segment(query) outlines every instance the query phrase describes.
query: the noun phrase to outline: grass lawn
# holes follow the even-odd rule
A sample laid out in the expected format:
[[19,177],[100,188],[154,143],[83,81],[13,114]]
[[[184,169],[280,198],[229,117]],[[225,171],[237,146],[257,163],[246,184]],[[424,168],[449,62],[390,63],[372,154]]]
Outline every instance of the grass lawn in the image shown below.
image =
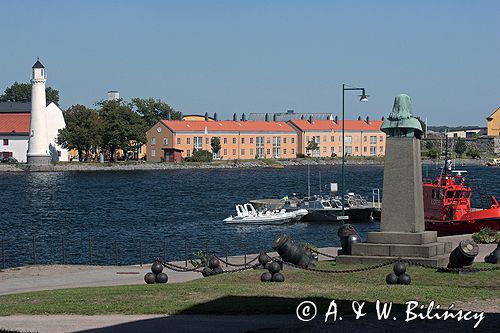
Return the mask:
[[[316,300],[318,306],[326,310],[330,301],[334,299],[340,302],[340,306],[350,307],[348,300],[356,300],[392,302],[401,304],[409,300],[416,300],[427,303],[433,300],[443,305],[470,299],[500,299],[500,271],[481,272],[465,275],[435,272],[434,270],[411,266],[406,270],[412,279],[412,285],[386,285],[385,277],[392,269],[391,265],[371,271],[345,274],[325,274],[287,268],[284,272],[286,283],[260,283],[260,276],[264,270],[255,270],[221,275],[183,283],[156,285],[147,285],[81,288],[37,292],[0,296],[0,315],[25,314],[81,314],[86,315],[119,313],[128,314],[224,313],[294,313],[297,305],[303,300]],[[320,262],[317,267],[328,269],[337,269],[352,268],[356,266],[342,266],[327,262]],[[476,264],[475,267],[481,267],[487,264]]]

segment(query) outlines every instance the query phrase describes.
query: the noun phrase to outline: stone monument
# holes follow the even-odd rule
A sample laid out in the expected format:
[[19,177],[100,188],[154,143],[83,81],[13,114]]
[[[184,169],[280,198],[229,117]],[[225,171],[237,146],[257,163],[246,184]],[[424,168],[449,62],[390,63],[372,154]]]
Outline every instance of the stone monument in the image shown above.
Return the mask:
[[361,263],[372,264],[392,260],[399,257],[437,266],[446,265],[452,247],[451,243],[437,242],[437,231],[425,231],[424,217],[420,145],[420,141],[423,131],[420,121],[412,115],[411,101],[408,95],[402,94],[396,96],[392,111],[381,127],[382,131],[387,134],[384,169],[383,196],[380,232],[369,232],[366,243],[352,244],[352,255],[341,255],[337,257],[337,262],[344,263]]

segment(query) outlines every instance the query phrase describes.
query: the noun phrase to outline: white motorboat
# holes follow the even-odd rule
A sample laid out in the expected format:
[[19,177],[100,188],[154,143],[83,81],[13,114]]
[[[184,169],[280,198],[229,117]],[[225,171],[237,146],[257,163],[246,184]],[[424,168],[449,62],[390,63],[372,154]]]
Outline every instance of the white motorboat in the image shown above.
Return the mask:
[[281,224],[289,222],[297,218],[296,212],[288,212],[284,209],[278,210],[272,210],[256,211],[252,204],[246,203],[242,205],[236,205],[237,216],[231,216],[223,220],[225,223],[242,224]]

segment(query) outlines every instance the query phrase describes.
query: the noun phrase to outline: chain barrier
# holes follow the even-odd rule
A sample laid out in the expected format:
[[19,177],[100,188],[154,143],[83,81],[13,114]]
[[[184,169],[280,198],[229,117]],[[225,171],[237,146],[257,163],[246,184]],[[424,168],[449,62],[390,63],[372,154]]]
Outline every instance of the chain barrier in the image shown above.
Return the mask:
[[399,260],[391,260],[391,261],[379,264],[366,267],[353,269],[336,270],[316,269],[318,268],[303,267],[284,261],[278,259],[274,261],[282,262],[286,265],[297,268],[314,272],[327,273],[352,273],[372,270],[391,265],[398,261]]
[[[163,266],[171,270],[178,272],[194,272],[201,273],[203,269],[205,266],[202,267],[188,268],[176,265],[171,263],[165,262],[159,259],[156,259],[156,261],[160,262]],[[231,273],[243,271],[253,269],[260,266],[262,264],[258,263],[256,264],[244,267],[237,269],[229,270],[225,270],[220,274],[225,273]]]
[[408,259],[398,259],[398,261],[403,262],[408,264],[425,268],[435,269],[440,272],[465,272],[469,273],[476,272],[491,271],[500,270],[500,266],[484,268],[464,267],[466,268],[450,268],[442,266],[431,266],[433,265],[419,263]]
[[243,264],[237,264],[231,263],[227,261],[226,261],[220,257],[216,255],[214,255],[214,257],[224,264],[228,265],[229,266],[236,267],[240,267],[247,266],[259,258],[260,255],[258,255],[253,259]]
[[320,255],[336,260],[336,256],[330,255],[319,251],[319,250],[308,247],[307,248],[307,249],[319,255]]

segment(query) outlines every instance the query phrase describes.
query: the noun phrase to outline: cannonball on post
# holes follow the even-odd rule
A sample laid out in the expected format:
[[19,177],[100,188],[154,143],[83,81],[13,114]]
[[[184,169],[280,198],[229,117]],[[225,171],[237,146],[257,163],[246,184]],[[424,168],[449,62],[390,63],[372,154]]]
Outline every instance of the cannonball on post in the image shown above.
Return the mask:
[[147,273],[146,273],[144,277],[144,281],[148,284],[151,284],[155,283],[156,279],[156,275],[154,273],[150,272],[149,272]]
[[261,252],[258,257],[258,260],[261,265],[265,268],[267,263],[270,262],[271,259],[267,253],[263,252]]
[[399,261],[395,263],[393,267],[393,270],[396,275],[399,276],[405,273],[406,271],[406,267],[405,263]]
[[261,276],[260,278],[262,282],[271,282],[273,275],[269,272],[264,272]]
[[152,264],[151,269],[151,270],[154,274],[158,274],[161,273],[163,269],[163,265],[158,261],[156,261]]
[[209,260],[208,264],[211,269],[213,269],[220,266],[220,262],[216,257],[212,256]]
[[211,274],[211,275],[215,275],[220,274],[224,272],[222,268],[220,266],[216,266],[218,267],[213,268]]
[[268,264],[268,269],[271,274],[273,274],[278,273],[281,269],[281,267],[279,263],[275,261],[272,262]]
[[202,272],[203,277],[207,277],[211,275],[212,273],[212,269],[208,268],[210,267],[206,267],[202,270],[201,274]]
[[398,276],[394,273],[389,273],[386,277],[386,283],[389,284],[397,284],[398,282]]
[[167,283],[168,281],[168,277],[166,273],[162,272],[161,272],[156,275],[155,283]]
[[409,285],[411,282],[411,277],[407,274],[405,273],[398,276],[398,284],[407,285]]
[[472,265],[475,258],[479,252],[479,248],[477,244],[473,241],[468,239],[469,240],[462,240],[459,244],[450,254],[449,258],[449,262],[447,266],[449,268],[461,268]]
[[277,272],[272,275],[272,282],[284,282],[285,280],[284,276],[281,272]]

